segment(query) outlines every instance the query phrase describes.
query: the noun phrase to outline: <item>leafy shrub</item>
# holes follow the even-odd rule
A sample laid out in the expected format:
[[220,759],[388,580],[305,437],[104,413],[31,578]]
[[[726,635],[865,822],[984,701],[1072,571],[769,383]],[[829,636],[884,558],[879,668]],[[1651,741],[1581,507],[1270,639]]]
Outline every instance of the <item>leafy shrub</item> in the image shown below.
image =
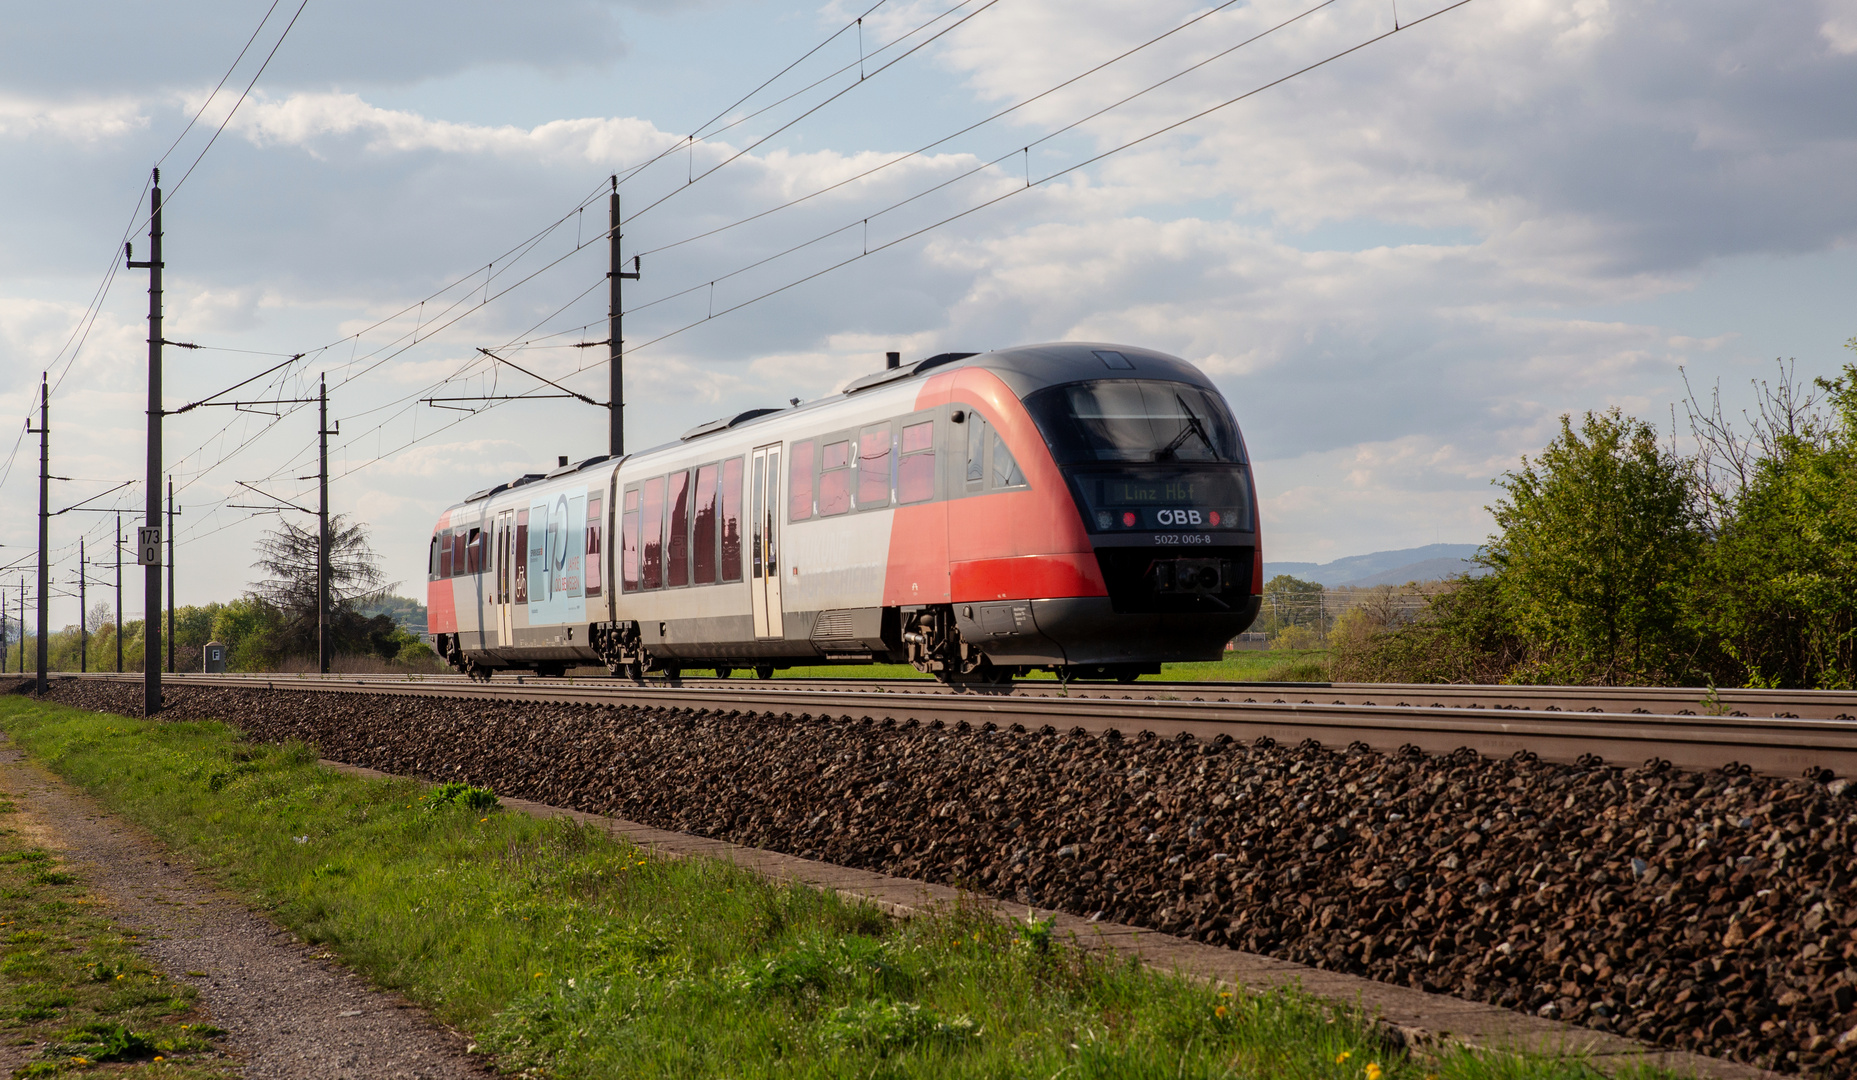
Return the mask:
[[1386,627],[1336,635],[1331,657],[1336,681],[1365,682],[1462,683],[1498,683],[1507,680],[1526,657],[1526,646],[1507,618],[1495,579],[1465,577],[1454,579],[1450,588],[1435,596],[1414,619]]
[[428,811],[450,806],[459,806],[474,812],[484,812],[498,808],[501,803],[492,790],[454,781],[443,783],[432,789],[425,797]]

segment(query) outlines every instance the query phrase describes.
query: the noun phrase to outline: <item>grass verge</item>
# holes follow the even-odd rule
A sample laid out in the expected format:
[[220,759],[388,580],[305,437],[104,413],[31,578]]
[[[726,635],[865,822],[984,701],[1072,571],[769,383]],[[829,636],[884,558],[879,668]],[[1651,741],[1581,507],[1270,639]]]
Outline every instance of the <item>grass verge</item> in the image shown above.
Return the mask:
[[19,1078],[94,1071],[207,1079],[234,1075],[229,1063],[211,1059],[211,1039],[222,1033],[201,1021],[193,988],[170,980],[136,954],[134,935],[113,924],[99,909],[80,877],[65,866],[55,853],[33,842],[32,830],[20,827],[12,799],[0,794],[0,1043],[30,1058],[12,1072]]
[[398,989],[473,1036],[501,1068],[539,1076],[816,1077],[1255,1077],[1336,1080],[1468,1080],[1591,1076],[1579,1061],[1452,1054],[1424,1063],[1386,1046],[1357,1012],[1285,992],[1239,997],[1058,942],[1041,922],[1007,925],[962,909],[896,924],[870,908],[800,887],[778,885],[714,860],[663,861],[587,827],[499,812],[476,790],[347,777],[319,767],[310,748],[251,745],[222,724],[149,722],[0,697],[0,724],[30,753],[201,864],[305,939],[321,944],[382,985]]

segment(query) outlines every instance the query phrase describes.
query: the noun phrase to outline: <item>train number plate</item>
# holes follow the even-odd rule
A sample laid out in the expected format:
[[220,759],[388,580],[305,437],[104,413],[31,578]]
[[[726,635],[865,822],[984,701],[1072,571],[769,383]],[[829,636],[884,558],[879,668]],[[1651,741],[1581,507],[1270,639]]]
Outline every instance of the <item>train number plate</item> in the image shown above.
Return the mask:
[[1209,534],[1178,534],[1162,533],[1155,536],[1155,543],[1162,545],[1212,545],[1213,537]]

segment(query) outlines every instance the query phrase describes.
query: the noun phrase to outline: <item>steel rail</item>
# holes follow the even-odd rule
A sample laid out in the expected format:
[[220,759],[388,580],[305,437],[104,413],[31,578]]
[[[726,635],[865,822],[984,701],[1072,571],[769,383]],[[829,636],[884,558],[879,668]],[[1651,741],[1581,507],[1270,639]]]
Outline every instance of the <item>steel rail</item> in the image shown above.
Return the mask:
[[[1494,758],[1527,751],[1547,760],[1573,762],[1588,754],[1621,766],[1659,758],[1691,771],[1741,765],[1766,775],[1857,774],[1857,722],[1819,719],[1533,711],[1473,705],[1450,708],[1438,705],[1213,700],[1164,696],[1074,696],[848,689],[838,691],[710,684],[640,686],[596,680],[531,680],[482,683],[450,678],[404,679],[361,676],[193,675],[175,678],[183,686],[418,696],[541,704],[560,703],[863,718],[901,722],[1010,726],[1168,737],[1229,738],[1249,742],[1262,738],[1295,745],[1310,739],[1335,748],[1359,743],[1386,753],[1413,747],[1436,755],[1467,747]],[[63,678],[116,681],[140,677],[105,673]]]
[[[1107,698],[1122,700],[1205,698],[1237,703],[1383,705],[1425,707],[1517,709],[1521,710],[1793,719],[1850,720],[1857,717],[1857,691],[1625,687],[1519,686],[1444,684],[1278,683],[1220,681],[1115,683],[1021,679],[1001,686],[947,685],[928,679],[891,678],[723,679],[684,676],[684,688],[798,691],[818,693],[873,692],[916,694],[1004,695],[1016,697]],[[229,673],[217,677],[263,681],[324,679],[342,682],[447,684],[466,681],[464,676],[447,673],[426,675]],[[625,688],[633,685],[601,677],[545,677],[523,674],[501,674],[489,685],[504,685]],[[648,685],[663,685],[662,677],[653,677]]]

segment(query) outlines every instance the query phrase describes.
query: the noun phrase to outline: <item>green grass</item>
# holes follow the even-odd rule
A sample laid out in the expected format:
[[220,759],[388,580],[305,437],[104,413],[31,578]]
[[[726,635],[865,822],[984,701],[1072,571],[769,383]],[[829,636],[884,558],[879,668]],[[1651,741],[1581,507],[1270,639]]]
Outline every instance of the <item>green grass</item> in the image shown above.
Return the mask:
[[[1154,682],[1227,681],[1262,681],[1317,682],[1328,681],[1326,650],[1290,651],[1228,651],[1221,661],[1163,664],[1161,675],[1143,675],[1139,681]],[[796,666],[777,672],[779,678],[926,679],[930,677],[905,664]],[[1032,679],[1054,679],[1049,672],[1039,671],[1027,676]],[[709,676],[710,669],[694,668],[687,673],[697,676]],[[735,670],[735,677],[744,677],[745,671]]]
[[14,1075],[42,1076],[98,1070],[196,1078],[231,1076],[232,1071],[209,1057],[218,1030],[201,1022],[194,991],[150,966],[134,951],[135,936],[104,917],[82,880],[52,852],[35,845],[15,824],[16,805],[0,795],[0,1040],[11,1046],[37,1046],[32,1060]]
[[719,861],[663,861],[587,827],[501,812],[468,788],[352,778],[319,767],[310,748],[249,745],[221,724],[147,722],[0,697],[0,724],[32,754],[197,862],[304,938],[330,950],[381,985],[399,989],[472,1037],[503,1068],[541,1076],[800,1077],[1230,1077],[1326,1080],[1516,1080],[1590,1075],[1580,1063],[1453,1054],[1423,1064],[1385,1046],[1358,1014],[1287,992],[1235,996],[1054,941],[1045,923],[1007,924],[961,909],[900,923],[829,894],[769,882]]

